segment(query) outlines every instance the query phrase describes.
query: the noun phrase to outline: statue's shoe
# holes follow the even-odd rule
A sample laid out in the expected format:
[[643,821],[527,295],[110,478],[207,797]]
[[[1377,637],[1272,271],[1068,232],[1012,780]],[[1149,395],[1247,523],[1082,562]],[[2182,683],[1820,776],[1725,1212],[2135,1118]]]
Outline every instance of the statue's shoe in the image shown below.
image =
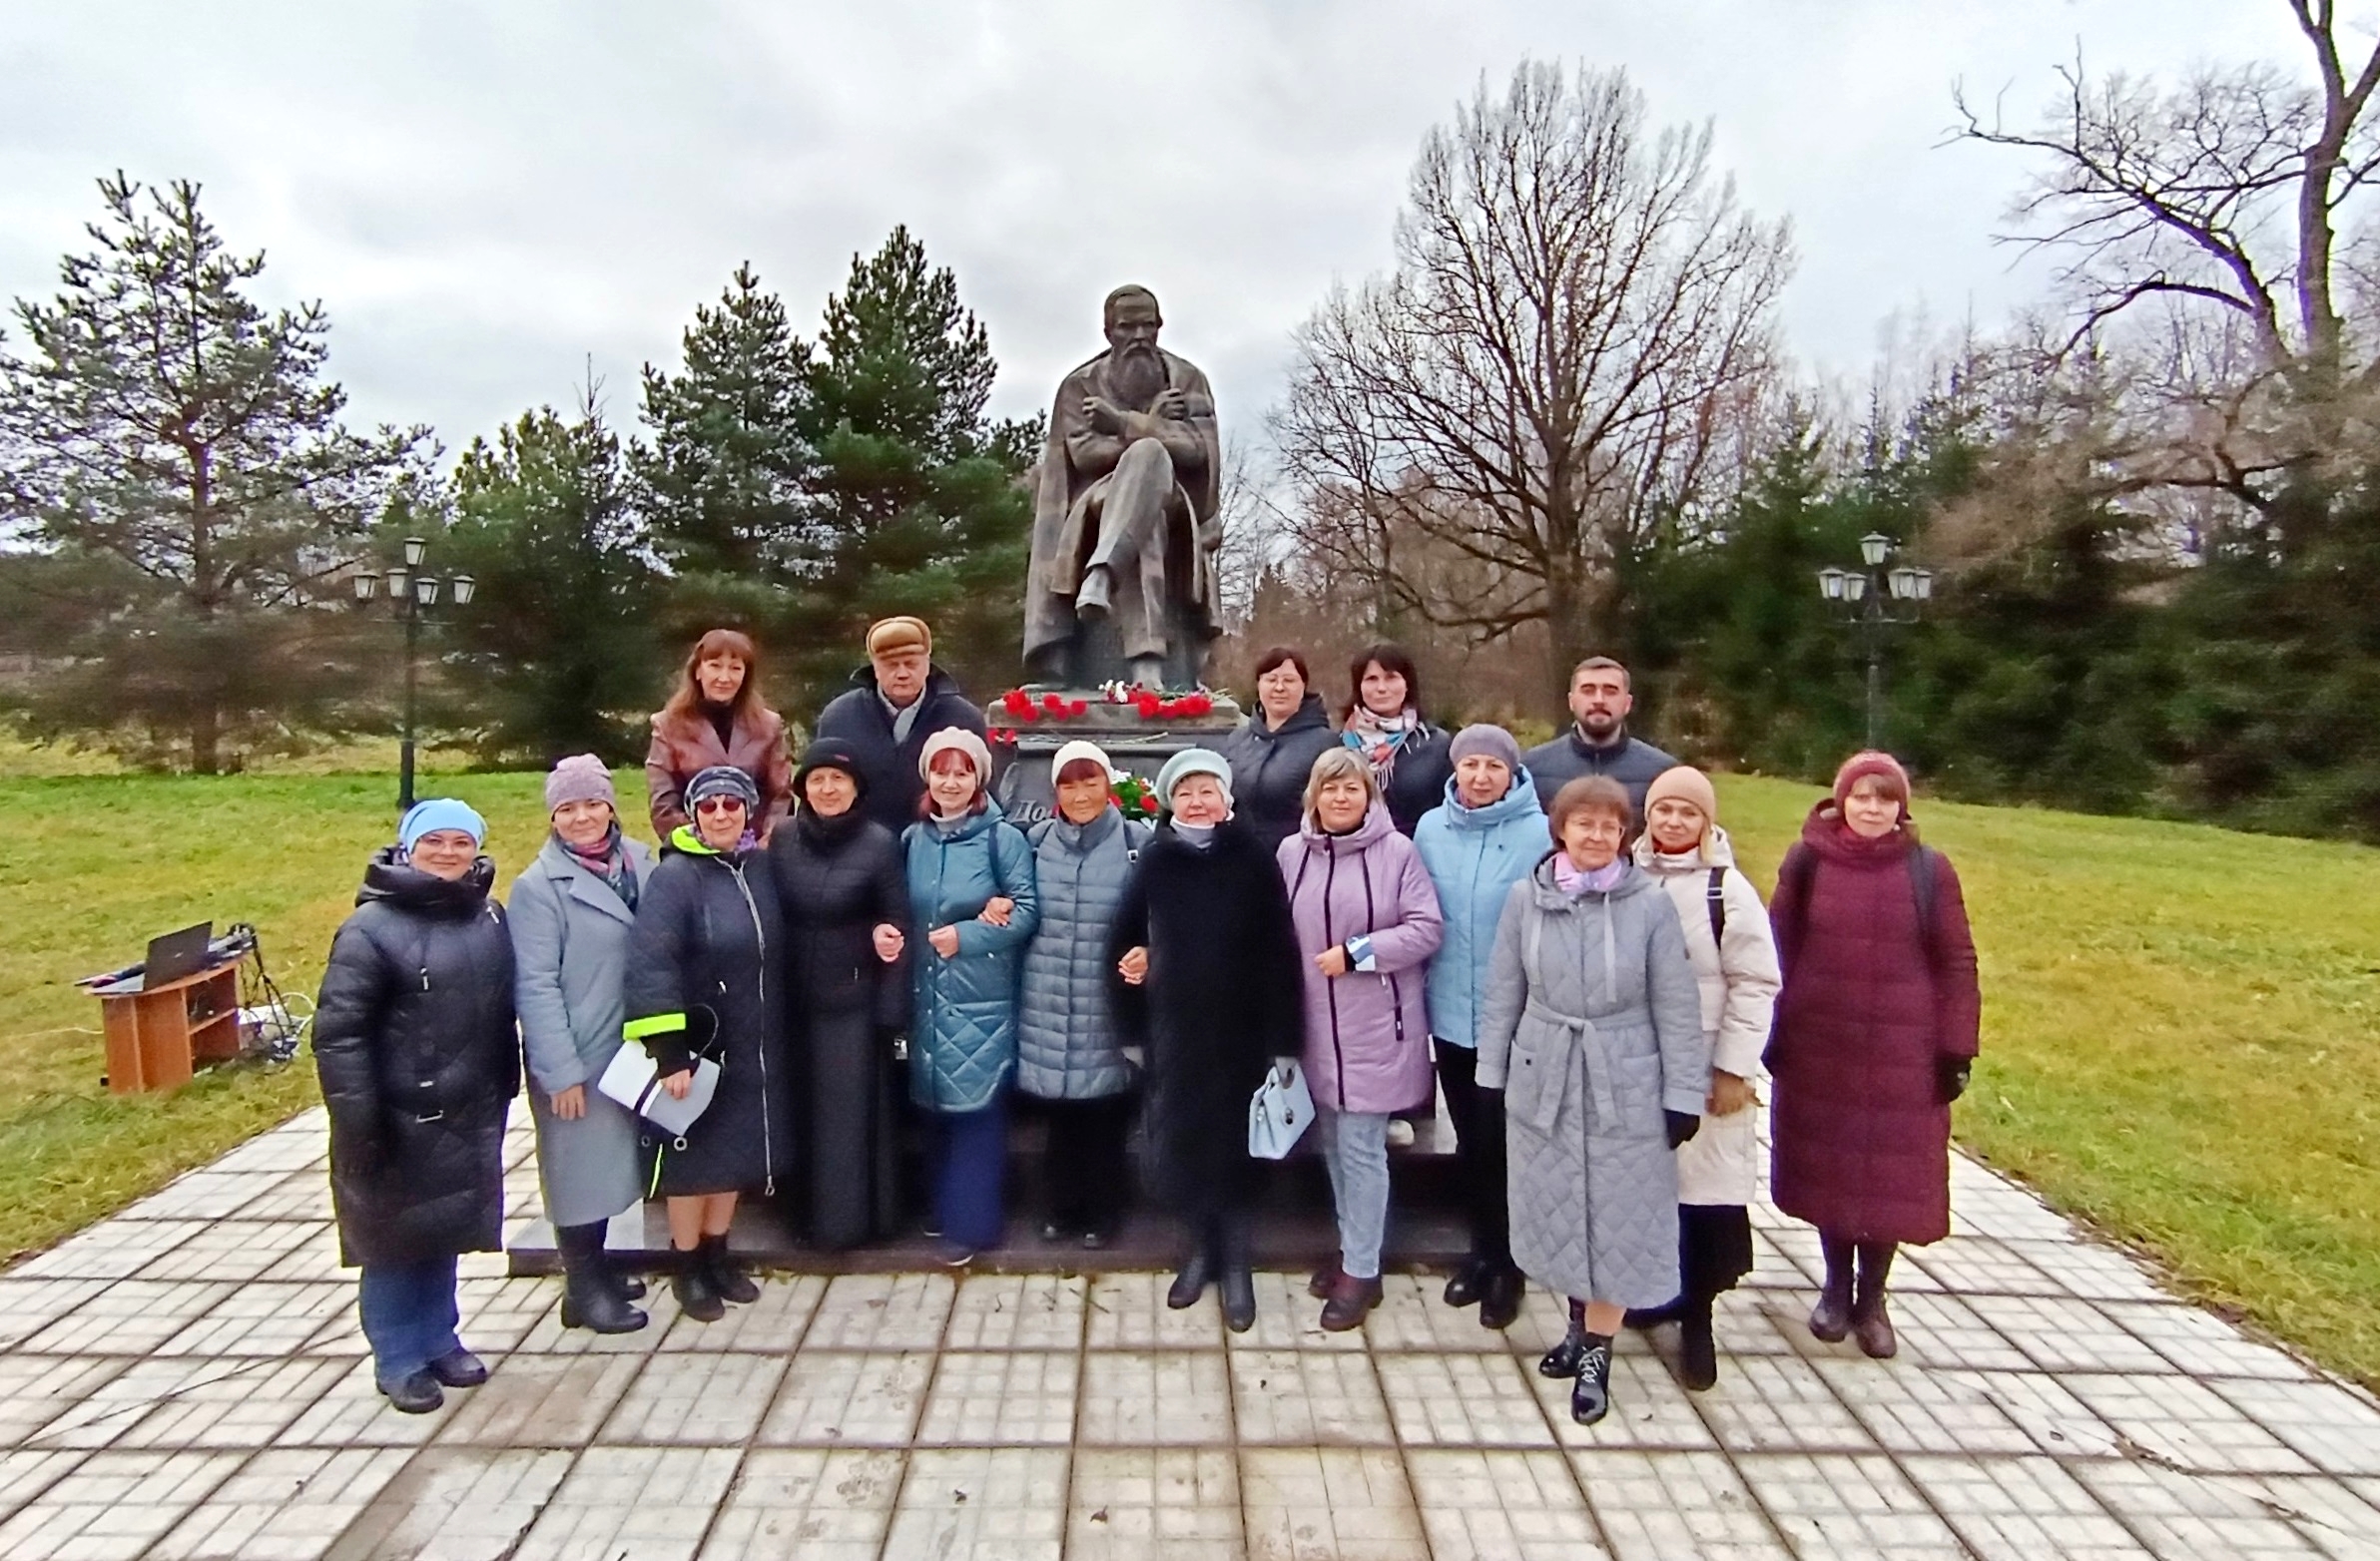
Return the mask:
[[1083,619],[1105,617],[1111,612],[1110,573],[1105,565],[1093,565],[1084,572],[1076,593],[1075,606],[1077,617]]

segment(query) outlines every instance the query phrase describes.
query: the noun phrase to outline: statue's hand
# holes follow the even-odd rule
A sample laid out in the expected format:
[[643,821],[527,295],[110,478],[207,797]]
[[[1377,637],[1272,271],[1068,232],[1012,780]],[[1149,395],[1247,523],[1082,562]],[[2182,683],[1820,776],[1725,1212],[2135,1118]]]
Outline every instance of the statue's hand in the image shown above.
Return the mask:
[[1082,410],[1086,419],[1096,431],[1111,435],[1120,435],[1125,429],[1125,415],[1121,408],[1102,397],[1094,395],[1084,398]]
[[1154,416],[1164,420],[1185,421],[1190,415],[1188,402],[1183,392],[1178,389],[1169,387],[1158,395],[1151,409]]

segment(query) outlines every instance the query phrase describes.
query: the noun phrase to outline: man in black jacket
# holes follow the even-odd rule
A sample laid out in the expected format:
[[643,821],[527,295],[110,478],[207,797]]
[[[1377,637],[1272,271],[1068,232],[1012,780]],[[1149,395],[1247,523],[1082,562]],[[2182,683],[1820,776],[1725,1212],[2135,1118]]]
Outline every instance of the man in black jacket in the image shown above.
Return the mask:
[[1623,785],[1640,820],[1645,796],[1652,780],[1678,763],[1672,756],[1627,734],[1625,722],[1633,703],[1627,668],[1613,659],[1597,656],[1580,663],[1571,674],[1567,705],[1575,723],[1571,731],[1526,752],[1524,763],[1547,809],[1564,782],[1583,776],[1606,776]]
[[853,674],[854,688],[832,700],[820,714],[813,737],[819,742],[834,740],[849,747],[865,774],[861,807],[896,835],[919,817],[918,804],[924,789],[917,763],[925,740],[938,730],[957,726],[981,738],[987,729],[981,712],[965,698],[948,674],[931,665],[931,635],[924,621],[900,615],[872,624],[866,641],[871,665]]

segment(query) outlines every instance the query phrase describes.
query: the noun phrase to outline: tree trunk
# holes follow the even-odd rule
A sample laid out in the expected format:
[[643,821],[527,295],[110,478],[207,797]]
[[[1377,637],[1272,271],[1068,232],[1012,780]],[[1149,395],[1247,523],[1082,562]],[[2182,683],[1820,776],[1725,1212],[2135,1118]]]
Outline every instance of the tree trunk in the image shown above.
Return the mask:
[[191,747],[191,767],[194,774],[204,776],[220,775],[220,729],[219,712],[210,700],[200,704],[192,713],[189,732]]
[[1570,721],[1567,699],[1572,671],[1578,664],[1596,653],[1587,592],[1560,570],[1549,572],[1544,589],[1552,714],[1558,730]]

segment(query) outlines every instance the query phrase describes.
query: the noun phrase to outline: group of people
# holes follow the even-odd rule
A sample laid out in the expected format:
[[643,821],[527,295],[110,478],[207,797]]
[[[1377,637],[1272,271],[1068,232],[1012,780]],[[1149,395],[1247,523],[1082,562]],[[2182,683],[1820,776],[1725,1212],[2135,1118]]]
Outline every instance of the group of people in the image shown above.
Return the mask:
[[[1811,1331],[1893,1354],[1885,1286],[1897,1247],[1947,1235],[1949,1113],[1978,1044],[1976,963],[1955,871],[1916,834],[1907,774],[1886,754],[1854,755],[1786,857],[1771,906],[1736,866],[1710,779],[1629,735],[1626,669],[1596,657],[1571,675],[1569,732],[1526,752],[1498,726],[1431,726],[1412,659],[1386,644],[1357,655],[1336,726],[1296,650],[1259,657],[1252,716],[1221,745],[1173,753],[1155,779],[1156,824],[1120,810],[1110,756],[1077,740],[1051,758],[1052,815],[1022,826],[1002,813],[981,716],[932,662],[928,626],[900,617],[871,627],[868,668],[822,714],[798,764],[760,692],[757,649],[732,630],[705,635],[655,726],[647,787],[660,858],[623,832],[609,776],[591,755],[563,760],[546,780],[550,837],[499,907],[479,816],[451,798],[417,804],[379,855],[334,946],[316,1023],[341,1239],[382,1391],[415,1411],[485,1374],[455,1335],[454,1254],[498,1244],[503,1113],[526,1059],[542,1188],[565,1268],[564,1324],[617,1332],[644,1326],[640,1285],[605,1259],[606,1224],[645,1197],[666,1200],[678,1307],[701,1321],[758,1296],[725,1242],[739,1195],[774,1196],[811,1244],[840,1250],[890,1236],[901,1216],[899,1150],[913,1126],[926,1145],[925,1230],[958,1265],[1002,1240],[1010,1110],[1021,1097],[1047,1122],[1042,1239],[1104,1247],[1127,1212],[1132,1128],[1142,1128],[1141,1184],[1182,1223],[1186,1248],[1166,1299],[1183,1308],[1215,1287],[1228,1327],[1254,1324],[1251,1225],[1270,1165],[1249,1152],[1250,1099],[1297,1070],[1318,1108],[1310,1143],[1329,1173],[1340,1251],[1310,1282],[1326,1330],[1357,1328],[1380,1300],[1395,1141],[1444,1091],[1472,1244],[1444,1299],[1506,1327],[1531,1279],[1569,1301],[1570,1328],[1538,1368],[1572,1380],[1572,1414],[1589,1424],[1608,1411],[1611,1340],[1620,1326],[1678,1325],[1680,1378],[1696,1389],[1716,1381],[1713,1301],[1751,1269],[1758,1085],[1773,1079],[1773,1198],[1820,1230],[1827,1269]],[[692,1124],[667,1131],[594,1087],[624,1046],[641,1047],[656,1091],[711,1096]]]

